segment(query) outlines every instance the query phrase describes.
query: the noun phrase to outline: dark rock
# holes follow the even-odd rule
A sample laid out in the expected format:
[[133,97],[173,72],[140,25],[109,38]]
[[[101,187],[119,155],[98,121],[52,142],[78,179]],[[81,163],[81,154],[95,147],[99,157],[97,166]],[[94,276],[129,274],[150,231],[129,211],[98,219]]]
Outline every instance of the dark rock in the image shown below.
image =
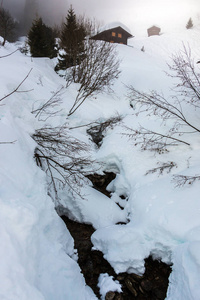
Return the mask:
[[87,177],[92,183],[94,188],[109,197],[110,197],[110,192],[107,191],[106,188],[111,181],[115,179],[116,175],[115,173],[111,172],[104,172],[104,174],[102,175],[96,173],[87,175]]
[[132,275],[131,273],[131,277],[137,281],[141,281],[143,278],[143,276],[138,275],[133,273]]
[[124,299],[122,295],[123,294],[116,294],[115,298],[113,299],[116,300],[124,300]]
[[117,278],[118,281],[124,280],[125,278],[126,277],[122,275],[118,275]]
[[166,295],[166,292],[162,290],[158,289],[155,289],[153,292],[158,299],[160,300],[165,299]]
[[106,300],[113,300],[115,296],[115,292],[111,291],[110,291],[106,294],[105,299]]
[[137,297],[138,294],[136,290],[133,285],[133,284],[129,278],[126,278],[125,281],[125,283],[127,287],[134,296],[135,297]]
[[152,282],[148,280],[144,280],[141,282],[141,286],[144,291],[148,291],[147,292],[152,290],[153,286]]

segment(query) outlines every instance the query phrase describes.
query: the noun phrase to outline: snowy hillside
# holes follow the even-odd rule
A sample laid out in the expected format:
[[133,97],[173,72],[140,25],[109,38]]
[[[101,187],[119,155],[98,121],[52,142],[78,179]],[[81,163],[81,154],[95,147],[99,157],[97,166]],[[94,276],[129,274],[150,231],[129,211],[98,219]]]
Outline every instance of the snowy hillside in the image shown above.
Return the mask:
[[[200,28],[196,27],[190,30],[148,38],[132,38],[130,46],[118,45],[117,49],[121,64],[121,74],[113,87],[113,93],[109,95],[101,94],[85,101],[75,113],[67,117],[69,111],[73,104],[78,88],[75,84],[67,87],[64,78],[58,76],[54,70],[56,61],[45,58],[33,58],[18,51],[13,52],[24,44],[23,39],[14,44],[6,43],[5,47],[0,46],[0,105],[0,219],[1,223],[0,232],[1,245],[0,250],[0,300],[86,300],[97,299],[94,293],[86,284],[77,261],[77,254],[72,237],[54,208],[77,221],[92,224],[95,230],[91,238],[94,249],[100,250],[117,273],[126,272],[140,275],[144,273],[144,259],[151,255],[155,258],[172,265],[172,272],[169,279],[169,285],[166,300],[200,300],[200,203],[199,199],[200,181],[196,181],[191,185],[176,187],[173,181],[173,175],[199,175],[200,161],[199,157],[200,143],[200,134],[183,135],[190,145],[171,146],[165,154],[157,154],[151,151],[142,151],[134,142],[122,133],[126,133],[125,126],[135,129],[140,125],[155,129],[162,128],[162,121],[153,115],[142,114],[138,116],[130,105],[127,87],[131,85],[142,92],[157,91],[169,96],[173,85],[177,80],[166,75],[171,56],[183,48],[183,43],[191,49],[194,62],[200,60]],[[88,181],[80,188],[84,199],[76,195],[72,195],[67,188],[59,191],[59,201],[55,202],[48,196],[45,173],[37,166],[33,157],[36,143],[31,137],[35,130],[46,125],[57,126],[67,123],[72,135],[89,146],[91,159],[102,164],[99,173],[106,171],[116,173],[116,177],[106,189],[112,194],[110,198],[92,188],[92,183]],[[119,115],[123,121],[106,131],[101,145],[98,149],[90,139],[85,125],[94,122],[102,122]],[[57,115],[51,118],[37,118],[32,112],[53,96],[58,90],[61,101]],[[145,174],[150,170],[166,162],[173,162],[175,166],[171,172]],[[199,122],[198,110],[186,109],[186,116],[198,126]],[[118,284],[112,289],[120,291]],[[113,282],[108,285],[107,292],[112,286]],[[200,67],[195,64],[197,73]],[[165,126],[170,126],[170,120]],[[104,281],[99,282],[101,287]],[[12,93],[18,87],[17,91]]]

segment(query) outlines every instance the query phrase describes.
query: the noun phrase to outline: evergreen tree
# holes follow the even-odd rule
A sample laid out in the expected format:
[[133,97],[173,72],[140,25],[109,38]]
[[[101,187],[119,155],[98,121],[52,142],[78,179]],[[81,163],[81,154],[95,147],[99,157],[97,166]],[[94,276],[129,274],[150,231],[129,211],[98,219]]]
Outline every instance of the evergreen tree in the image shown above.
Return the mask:
[[55,48],[55,40],[52,29],[44,24],[42,20],[42,18],[38,18],[33,21],[32,26],[28,34],[28,43],[30,47],[30,51],[32,56],[35,57],[47,57],[52,58],[56,56],[57,52]]
[[193,23],[191,18],[190,18],[186,26],[187,29],[191,29],[193,27]]
[[2,7],[0,7],[0,36],[4,37],[3,38],[3,42],[2,44],[4,47],[6,40],[12,42],[14,37],[14,32],[16,25],[15,21],[14,20],[10,14],[8,10],[6,10]]
[[62,69],[64,70],[69,67],[74,66],[80,63],[84,56],[84,39],[86,35],[86,31],[83,23],[79,24],[77,20],[76,16],[72,7],[71,6],[67,13],[66,21],[63,25],[60,38],[61,42],[60,44],[61,48],[66,52],[64,54],[60,54],[59,62],[56,68],[56,70]]

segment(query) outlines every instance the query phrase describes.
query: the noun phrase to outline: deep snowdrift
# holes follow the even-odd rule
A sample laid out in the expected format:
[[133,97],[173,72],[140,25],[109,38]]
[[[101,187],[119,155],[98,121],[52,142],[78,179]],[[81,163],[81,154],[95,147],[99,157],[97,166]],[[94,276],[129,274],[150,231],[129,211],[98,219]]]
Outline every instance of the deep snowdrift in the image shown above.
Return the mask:
[[[163,35],[158,37],[133,39],[133,47],[117,46],[121,62],[122,74],[114,86],[112,95],[100,95],[87,100],[68,120],[69,127],[75,127],[99,120],[104,120],[117,114],[123,116],[123,124],[119,123],[113,130],[109,129],[101,147],[97,150],[86,135],[86,127],[73,129],[73,135],[90,144],[93,158],[104,163],[104,169],[118,174],[108,188],[112,193],[111,199],[94,190],[89,184],[82,187],[82,192],[86,199],[71,196],[66,189],[60,192],[61,204],[68,213],[78,221],[90,223],[97,229],[91,238],[95,249],[101,250],[116,272],[135,272],[139,274],[144,273],[144,258],[151,255],[173,265],[167,299],[197,300],[200,293],[199,277],[200,267],[200,208],[199,193],[200,183],[196,182],[190,187],[175,188],[172,179],[172,174],[199,174],[199,157],[200,139],[197,135],[190,137],[191,146],[180,145],[171,149],[169,153],[157,156],[151,152],[143,152],[126,137],[121,135],[124,130],[123,125],[127,125],[136,128],[140,122],[146,126],[160,127],[160,121],[153,117],[135,117],[127,99],[126,85],[132,85],[136,88],[145,91],[156,89],[169,95],[173,80],[164,73],[169,70],[165,62],[170,62],[170,56],[182,47],[182,42],[189,43],[195,60],[199,60],[198,53],[200,41],[197,37],[200,33],[199,27],[191,30],[185,30],[177,35]],[[11,56],[3,57],[16,49],[22,42],[13,45],[9,44],[0,48],[1,98],[15,89],[31,70],[30,74],[18,91],[1,102],[0,125],[0,182],[1,247],[0,252],[1,261],[0,274],[1,284],[0,293],[1,299],[15,300],[30,299],[62,300],[95,299],[94,293],[85,285],[84,279],[76,262],[77,257],[71,236],[55,211],[55,205],[47,194],[45,175],[36,165],[33,158],[35,143],[30,136],[35,129],[43,126],[45,122],[37,120],[31,112],[33,108],[49,99],[54,92],[65,86],[65,81],[54,72],[54,61],[47,59],[34,59],[17,51]],[[58,116],[47,121],[53,125],[66,123],[67,114],[72,105],[77,89],[76,85],[72,85],[60,93],[62,101],[61,110]],[[144,175],[146,171],[156,166],[156,162],[174,161],[178,165],[171,173],[160,176],[156,174]],[[198,124],[199,115],[191,115]],[[116,225],[117,222],[128,222],[126,225]],[[119,209],[117,202],[124,206],[124,210]],[[119,195],[126,195],[126,200],[121,200]],[[140,50],[144,46],[145,52]],[[7,144],[1,142],[13,142]]]

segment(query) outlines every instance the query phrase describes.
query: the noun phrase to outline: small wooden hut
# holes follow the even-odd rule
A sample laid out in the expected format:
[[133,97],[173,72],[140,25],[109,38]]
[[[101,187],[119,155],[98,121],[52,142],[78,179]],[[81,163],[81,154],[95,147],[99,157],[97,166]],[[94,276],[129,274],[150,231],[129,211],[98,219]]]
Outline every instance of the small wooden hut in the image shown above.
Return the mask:
[[159,35],[161,30],[160,28],[154,25],[154,26],[151,27],[147,29],[148,37],[155,35]]
[[120,23],[111,23],[102,28],[97,34],[91,37],[91,39],[96,40],[101,40],[112,43],[116,43],[123,44],[127,45],[128,41],[129,38],[133,37],[131,34],[129,29],[122,24]]

